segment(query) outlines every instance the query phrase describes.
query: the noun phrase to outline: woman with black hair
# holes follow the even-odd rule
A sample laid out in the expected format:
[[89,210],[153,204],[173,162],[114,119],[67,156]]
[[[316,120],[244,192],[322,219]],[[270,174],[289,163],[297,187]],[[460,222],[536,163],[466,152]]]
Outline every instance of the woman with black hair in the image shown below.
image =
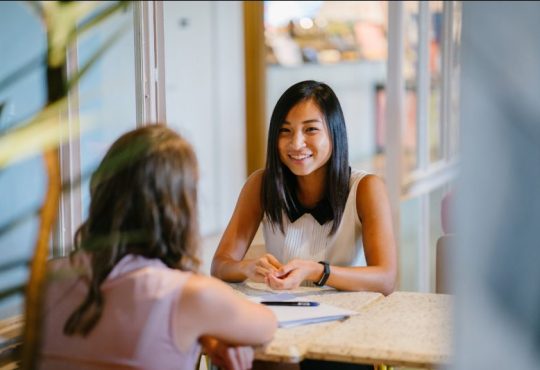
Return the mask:
[[209,354],[215,364],[228,369],[251,369],[253,350],[247,346],[265,343],[271,339],[277,325],[274,315],[268,308],[242,298],[220,280],[196,274],[198,261],[197,184],[198,179],[196,157],[190,145],[175,132],[162,125],[152,125],[126,133],[113,144],[92,176],[90,187],[91,200],[87,219],[76,233],[76,250],[70,257],[53,260],[49,263],[50,278],[46,295],[43,343],[40,369],[194,369],[201,347]]
[[[374,291],[390,294],[394,288],[397,272],[396,251],[391,220],[391,212],[384,184],[377,176],[350,168],[345,120],[337,97],[328,85],[315,81],[302,81],[288,88],[277,102],[270,121],[265,169],[257,171],[248,178],[242,190],[232,217],[223,235],[213,259],[211,274],[226,281],[236,282],[248,279],[266,284],[273,289],[293,289],[302,284],[328,285],[339,290]],[[243,259],[261,221],[267,254],[257,259]]]

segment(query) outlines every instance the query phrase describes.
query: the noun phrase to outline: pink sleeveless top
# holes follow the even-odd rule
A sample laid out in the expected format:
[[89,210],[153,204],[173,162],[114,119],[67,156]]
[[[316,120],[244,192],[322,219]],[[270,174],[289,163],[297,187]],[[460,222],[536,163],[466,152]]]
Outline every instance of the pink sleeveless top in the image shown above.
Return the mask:
[[105,303],[101,318],[91,332],[85,338],[79,335],[67,336],[63,334],[63,326],[70,315],[83,300],[87,291],[88,261],[82,253],[72,261],[66,258],[50,262],[52,275],[47,292],[43,342],[40,369],[185,369],[194,370],[200,351],[200,345],[196,344],[186,352],[181,351],[175,344],[173,331],[174,309],[190,273],[168,268],[164,263],[156,259],[147,259],[141,256],[127,255],[115,266],[101,287]]

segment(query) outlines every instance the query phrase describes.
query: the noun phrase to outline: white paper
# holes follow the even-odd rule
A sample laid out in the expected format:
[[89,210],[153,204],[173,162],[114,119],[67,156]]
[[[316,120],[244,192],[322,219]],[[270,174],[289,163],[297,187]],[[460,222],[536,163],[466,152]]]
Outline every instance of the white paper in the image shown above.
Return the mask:
[[[321,303],[317,306],[268,306],[275,314],[280,328],[287,328],[302,325],[345,319],[352,315],[359,314],[355,311],[344,309],[324,303]],[[276,300],[287,301],[285,300],[298,301],[307,301],[306,299],[296,298],[283,299],[283,295],[272,295],[268,294],[264,298],[258,297],[249,297],[249,299],[256,302]]]

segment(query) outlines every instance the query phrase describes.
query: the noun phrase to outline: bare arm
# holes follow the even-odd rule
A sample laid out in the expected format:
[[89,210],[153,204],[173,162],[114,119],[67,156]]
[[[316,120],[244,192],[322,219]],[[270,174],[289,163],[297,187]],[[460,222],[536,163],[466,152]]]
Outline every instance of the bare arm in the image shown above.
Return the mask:
[[266,343],[272,338],[277,326],[276,318],[270,309],[264,306],[250,301],[235,293],[232,288],[214,278],[202,276],[192,276],[186,283],[177,307],[174,324],[177,344],[180,349],[187,349],[197,341],[204,341],[204,337],[212,337],[229,345],[234,346],[256,345]]
[[281,265],[273,256],[267,255],[260,259],[256,260],[242,260],[256,233],[263,216],[260,197],[261,192],[263,171],[259,170],[250,176],[246,182],[241,192],[231,219],[223,235],[213,258],[211,270],[212,275],[220,279],[231,282],[238,282],[249,278],[256,281],[264,281],[264,277],[268,272],[277,270]]
[[[326,284],[340,290],[361,291],[377,291],[386,295],[391,293],[394,289],[397,272],[397,261],[390,206],[384,184],[381,179],[373,175],[368,175],[363,178],[358,185],[356,197],[357,212],[362,223],[364,252],[366,257],[367,267],[348,267],[330,266],[331,274]],[[281,268],[279,272],[269,277],[269,285],[276,289],[291,289],[296,287],[304,280],[317,282],[323,274],[323,266],[315,261],[293,260]]]

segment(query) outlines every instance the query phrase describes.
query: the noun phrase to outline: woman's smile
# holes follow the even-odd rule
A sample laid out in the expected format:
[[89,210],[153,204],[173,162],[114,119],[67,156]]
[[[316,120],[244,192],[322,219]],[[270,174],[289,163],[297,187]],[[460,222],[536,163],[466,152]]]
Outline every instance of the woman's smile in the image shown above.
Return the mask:
[[302,161],[312,157],[312,154],[308,153],[304,154],[289,154],[289,157],[293,160],[301,162]]

